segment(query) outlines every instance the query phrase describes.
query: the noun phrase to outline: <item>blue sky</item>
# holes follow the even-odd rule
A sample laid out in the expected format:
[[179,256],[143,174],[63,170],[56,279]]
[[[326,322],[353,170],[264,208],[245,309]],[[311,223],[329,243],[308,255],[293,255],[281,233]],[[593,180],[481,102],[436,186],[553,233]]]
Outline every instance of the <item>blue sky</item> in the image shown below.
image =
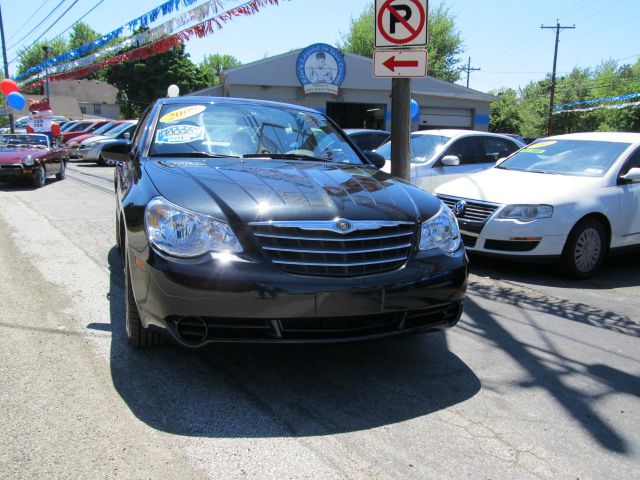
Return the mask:
[[[576,30],[563,30],[559,49],[558,72],[569,72],[574,66],[594,67],[607,58],[622,59],[621,63],[634,63],[640,54],[640,0],[446,0],[446,4],[456,16],[456,23],[465,42],[464,63],[470,55],[474,66],[482,69],[471,74],[470,86],[481,91],[488,91],[502,86],[517,87],[542,78],[552,65],[555,31],[539,29],[541,24],[554,25],[557,17],[562,25],[576,25]],[[362,0],[286,0],[278,7],[267,7],[254,17],[238,18],[210,37],[194,40],[187,44],[187,50],[196,62],[209,53],[232,54],[245,63],[319,42],[334,44],[349,28],[350,18],[358,16],[368,2]],[[100,33],[106,33],[160,4],[162,0],[106,0],[84,20]],[[22,29],[18,30],[45,0],[1,0],[7,44],[11,45],[38,23],[59,0],[46,0],[46,4]],[[95,4],[98,0],[78,0],[69,13],[45,35],[50,38],[64,30]],[[50,25],[50,19],[24,42],[28,44]],[[52,17],[57,17],[74,0],[67,0]],[[10,59],[15,56],[16,46],[7,53]],[[227,0],[226,5],[234,6],[242,2]],[[439,3],[435,0],[429,0],[433,6]]]

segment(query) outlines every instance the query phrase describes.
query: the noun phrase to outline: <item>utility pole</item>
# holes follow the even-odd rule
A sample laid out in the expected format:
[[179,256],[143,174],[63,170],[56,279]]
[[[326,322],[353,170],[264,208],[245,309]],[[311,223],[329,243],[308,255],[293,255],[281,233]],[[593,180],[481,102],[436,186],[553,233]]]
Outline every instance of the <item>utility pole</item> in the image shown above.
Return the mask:
[[479,71],[482,69],[478,68],[472,68],[471,65],[471,57],[468,57],[468,63],[467,67],[463,67],[462,70],[466,72],[467,76],[466,83],[466,87],[469,88],[470,72],[475,71]]
[[556,29],[556,34],[554,56],[552,76],[548,117],[547,128],[547,135],[551,135],[552,125],[552,119],[554,99],[555,93],[556,71],[558,49],[559,39],[559,34],[561,30],[566,29],[575,29],[575,25],[571,26],[560,26],[558,19],[556,26],[547,26],[541,25],[540,29]]
[[[2,18],[1,5],[0,8],[0,37],[2,45],[2,49],[4,68],[4,72],[5,78],[9,78],[8,62],[5,42],[3,22]],[[10,131],[11,133],[15,133],[14,126],[14,120],[13,113],[10,106],[7,103],[6,108],[8,112],[8,119]]]
[[395,176],[409,181],[410,177],[410,142],[411,122],[410,113],[411,91],[411,78],[392,78],[392,117],[391,140],[391,174]]
[[45,95],[49,102],[51,101],[50,97],[49,84],[49,75],[47,62],[49,58],[49,55],[53,53],[53,48],[48,46],[42,46],[43,52],[44,52],[45,70]]

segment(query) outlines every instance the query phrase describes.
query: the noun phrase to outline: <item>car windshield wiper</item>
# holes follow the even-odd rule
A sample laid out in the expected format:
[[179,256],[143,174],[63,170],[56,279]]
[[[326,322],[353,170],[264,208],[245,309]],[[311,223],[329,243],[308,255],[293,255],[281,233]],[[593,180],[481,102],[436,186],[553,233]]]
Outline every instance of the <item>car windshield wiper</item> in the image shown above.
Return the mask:
[[545,174],[558,175],[558,173],[553,171],[545,170],[525,170],[523,171],[534,173],[540,173]]
[[306,155],[302,154],[282,153],[258,153],[254,154],[248,154],[242,155],[242,158],[266,158],[283,159],[315,161],[323,162],[327,162],[332,161],[329,159]]
[[149,156],[154,157],[170,157],[193,158],[240,158],[236,155],[216,154],[204,152],[173,152],[171,153],[156,153]]

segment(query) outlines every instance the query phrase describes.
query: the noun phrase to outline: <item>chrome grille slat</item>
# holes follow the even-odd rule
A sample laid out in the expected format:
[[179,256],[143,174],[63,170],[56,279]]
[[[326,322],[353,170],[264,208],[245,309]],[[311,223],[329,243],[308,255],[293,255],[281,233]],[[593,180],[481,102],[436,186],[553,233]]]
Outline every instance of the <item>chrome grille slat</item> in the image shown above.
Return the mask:
[[500,207],[500,205],[496,204],[463,198],[445,196],[443,195],[437,195],[440,200],[452,210],[456,203],[463,201],[467,204],[463,214],[457,217],[460,221],[464,220],[480,223],[485,223]]
[[334,241],[338,242],[353,241],[374,240],[400,237],[413,235],[413,232],[408,232],[399,234],[369,237],[347,238],[334,238],[312,237],[307,237],[303,236],[299,237],[292,236],[278,235],[274,235],[259,233],[254,233],[257,237],[273,238],[277,238],[293,240],[325,241]]
[[302,253],[315,254],[334,254],[345,255],[367,253],[392,250],[398,249],[407,248],[411,247],[411,242],[407,244],[402,244],[397,246],[385,247],[375,249],[355,250],[326,250],[322,251],[318,250],[306,250],[302,249],[271,247],[263,246],[262,248],[266,250],[288,252]]
[[264,252],[278,268],[288,273],[310,276],[351,277],[376,274],[396,270],[405,264],[412,249],[417,225],[407,222],[382,222],[378,225],[370,221],[359,221],[350,222],[351,228],[343,234],[333,229],[326,222],[314,221],[288,222],[258,222],[249,224],[257,241]]
[[278,260],[273,260],[273,263],[285,265],[298,265],[311,266],[334,267],[348,267],[368,265],[372,265],[405,261],[407,257],[398,257],[389,259],[376,261],[357,262],[351,263],[323,263],[301,262],[284,261]]

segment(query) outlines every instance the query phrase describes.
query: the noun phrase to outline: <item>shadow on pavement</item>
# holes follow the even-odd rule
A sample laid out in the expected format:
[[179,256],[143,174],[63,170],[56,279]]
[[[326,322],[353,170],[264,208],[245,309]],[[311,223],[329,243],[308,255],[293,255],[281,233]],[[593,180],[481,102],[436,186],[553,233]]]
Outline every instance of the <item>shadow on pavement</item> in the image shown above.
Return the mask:
[[250,437],[313,436],[363,430],[413,419],[451,406],[469,399],[480,390],[480,382],[466,364],[448,350],[445,333],[439,333],[382,342],[313,346],[237,345],[217,345],[200,351],[189,351],[170,345],[155,350],[133,351],[125,342],[122,266],[118,250],[113,247],[108,256],[111,272],[111,369],[114,386],[136,417],[153,428],[179,435],[213,437]]
[[506,303],[524,309],[553,315],[560,318],[594,326],[636,337],[640,335],[640,323],[630,317],[613,312],[604,310],[584,304],[551,296],[535,290],[512,287],[495,286],[484,283],[470,281],[468,288],[469,292],[486,299],[500,303]]
[[[596,404],[606,395],[622,393],[629,393],[636,396],[640,395],[638,380],[630,381],[633,376],[609,366],[584,364],[562,356],[551,347],[542,349],[534,345],[518,340],[490,313],[477,304],[472,297],[467,297],[464,308],[471,320],[459,327],[472,334],[481,336],[495,343],[496,347],[507,353],[531,379],[520,384],[520,388],[542,388],[552,396],[577,423],[599,444],[610,451],[620,453],[629,453],[629,443],[596,411]],[[572,319],[581,315],[570,307],[565,311],[561,305],[554,306],[550,311],[544,301],[532,298],[518,297],[508,300],[519,307],[552,314],[565,319]],[[604,394],[594,394],[580,391],[575,381],[576,376],[585,375],[585,371],[593,378],[609,388]],[[501,301],[514,295],[514,291],[505,292],[504,288],[484,286],[480,290],[476,284],[471,286],[471,292],[491,301]]]
[[569,280],[561,276],[553,264],[528,263],[492,257],[477,255],[471,255],[471,272],[477,275],[497,279],[528,283],[534,285],[569,288],[591,289],[596,290],[603,289],[608,290],[621,287],[640,286],[640,247],[638,250],[610,257],[605,262],[602,268],[594,278],[580,281]]

